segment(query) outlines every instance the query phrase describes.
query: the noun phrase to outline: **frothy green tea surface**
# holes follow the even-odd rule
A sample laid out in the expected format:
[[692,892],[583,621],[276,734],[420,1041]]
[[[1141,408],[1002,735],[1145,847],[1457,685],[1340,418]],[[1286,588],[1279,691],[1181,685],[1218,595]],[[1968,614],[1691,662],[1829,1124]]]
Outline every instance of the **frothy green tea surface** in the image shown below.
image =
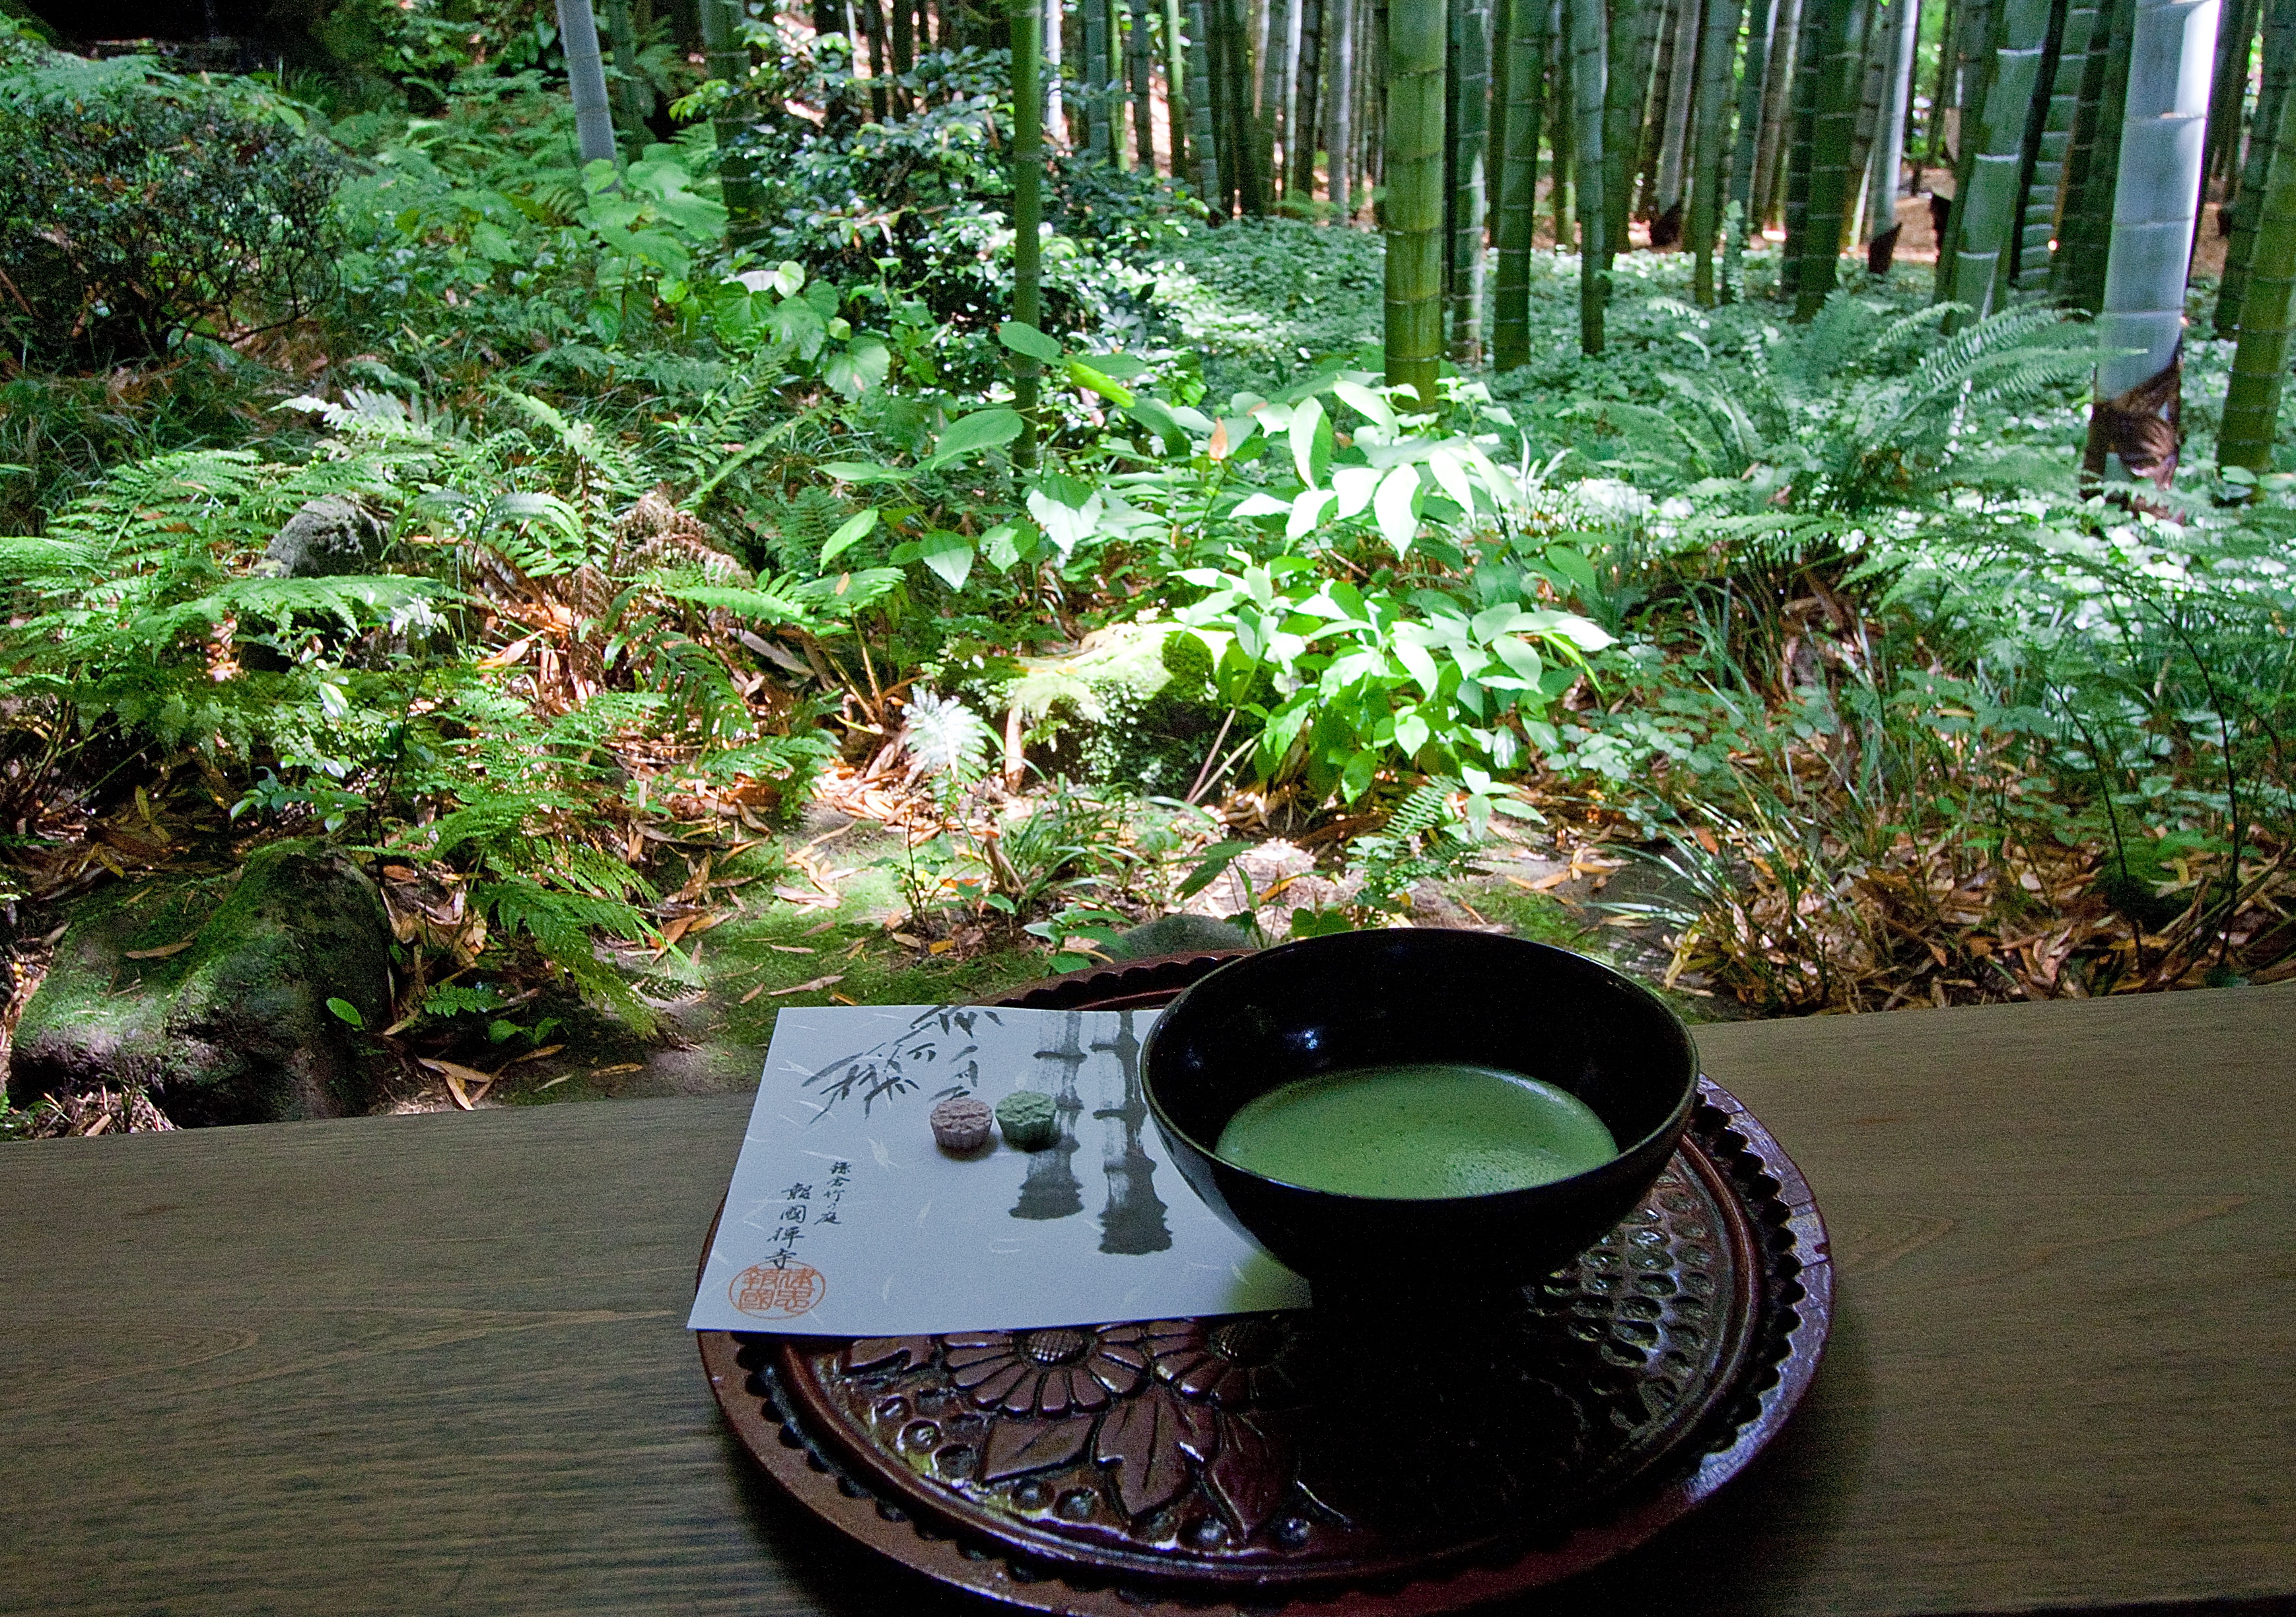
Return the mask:
[[1235,1165],[1281,1181],[1338,1194],[1398,1199],[1443,1198],[1526,1188],[1568,1177],[1614,1159],[1619,1150],[1606,1126],[1587,1104],[1553,1084],[1501,1069],[1432,1063],[1354,1069],[1293,1081],[1245,1104],[1221,1130],[1215,1153]]

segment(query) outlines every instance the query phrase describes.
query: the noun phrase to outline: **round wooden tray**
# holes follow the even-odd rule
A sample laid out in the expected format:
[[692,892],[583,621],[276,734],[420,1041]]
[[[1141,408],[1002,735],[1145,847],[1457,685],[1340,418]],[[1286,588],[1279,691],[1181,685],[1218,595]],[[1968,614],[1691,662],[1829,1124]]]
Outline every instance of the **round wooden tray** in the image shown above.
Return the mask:
[[[861,1543],[938,1580],[1029,1610],[1113,1617],[1163,1608],[1269,1614],[1308,1602],[1318,1617],[1403,1617],[1455,1610],[1549,1583],[1620,1554],[1693,1508],[1747,1465],[1779,1430],[1810,1383],[1830,1325],[1832,1283],[1824,1226],[1806,1183],[1767,1131],[1720,1087],[1706,1079],[1685,1145],[1643,1204],[1610,1235],[1502,1313],[1441,1319],[1381,1312],[1372,1301],[1329,1310],[867,1340],[698,1333],[713,1392],[744,1447],[803,1506]],[[1160,1005],[1225,957],[1193,955],[1052,979],[998,1002],[1029,1007],[1094,1009]],[[1365,1255],[1367,1270],[1409,1263],[1400,1249]]]

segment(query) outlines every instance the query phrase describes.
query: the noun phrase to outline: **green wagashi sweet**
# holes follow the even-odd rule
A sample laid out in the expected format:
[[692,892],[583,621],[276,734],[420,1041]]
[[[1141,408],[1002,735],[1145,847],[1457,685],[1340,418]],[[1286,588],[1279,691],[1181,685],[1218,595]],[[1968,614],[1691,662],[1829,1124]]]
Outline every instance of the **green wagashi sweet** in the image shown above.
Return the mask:
[[1031,1090],[1017,1090],[1000,1100],[995,1109],[996,1119],[1007,1142],[1018,1148],[1035,1151],[1050,1146],[1060,1137],[1059,1120],[1052,1096]]

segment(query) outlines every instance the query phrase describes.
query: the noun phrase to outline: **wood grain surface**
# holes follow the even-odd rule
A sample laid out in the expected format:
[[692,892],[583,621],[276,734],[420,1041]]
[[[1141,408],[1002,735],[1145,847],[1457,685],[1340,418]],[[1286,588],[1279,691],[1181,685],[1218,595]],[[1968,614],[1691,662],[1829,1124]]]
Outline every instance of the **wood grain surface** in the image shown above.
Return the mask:
[[[0,1147],[0,1613],[955,1613],[986,1610],[861,1556],[762,1483],[722,1430],[683,1324],[700,1242],[731,1170],[747,1100],[644,1101],[50,1142]],[[1836,1334],[1810,1402],[1775,1448],[1721,1498],[1642,1551],[1518,1612],[1988,1613],[2133,1606],[2264,1614],[2296,1609],[2296,986],[2131,999],[1746,1024],[1701,1030],[1705,1065],[1774,1129],[1816,1186],[1841,1268]]]

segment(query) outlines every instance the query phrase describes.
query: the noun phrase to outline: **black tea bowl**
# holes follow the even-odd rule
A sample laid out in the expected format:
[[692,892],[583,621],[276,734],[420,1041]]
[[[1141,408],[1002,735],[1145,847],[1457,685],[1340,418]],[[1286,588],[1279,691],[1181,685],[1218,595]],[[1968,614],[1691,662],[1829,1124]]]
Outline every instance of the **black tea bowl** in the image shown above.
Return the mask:
[[[1460,930],[1398,929],[1326,935],[1286,944],[1223,965],[1183,993],[1159,1018],[1144,1047],[1144,1095],[1172,1159],[1193,1188],[1224,1219],[1315,1285],[1319,1299],[1377,1292],[1461,1295],[1515,1288],[1541,1278],[1603,1236],[1640,1202],[1677,1148],[1695,1103],[1698,1059],[1687,1030],[1657,997],[1602,964],[1565,950],[1513,938]],[[1464,1063],[1519,1071],[1569,1090],[1597,1112],[1620,1149],[1611,1161],[1546,1185],[1478,1195],[1411,1199],[1342,1194],[1272,1179],[1220,1159],[1213,1149],[1225,1126],[1245,1103],[1285,1083],[1333,1071],[1422,1062]]]

